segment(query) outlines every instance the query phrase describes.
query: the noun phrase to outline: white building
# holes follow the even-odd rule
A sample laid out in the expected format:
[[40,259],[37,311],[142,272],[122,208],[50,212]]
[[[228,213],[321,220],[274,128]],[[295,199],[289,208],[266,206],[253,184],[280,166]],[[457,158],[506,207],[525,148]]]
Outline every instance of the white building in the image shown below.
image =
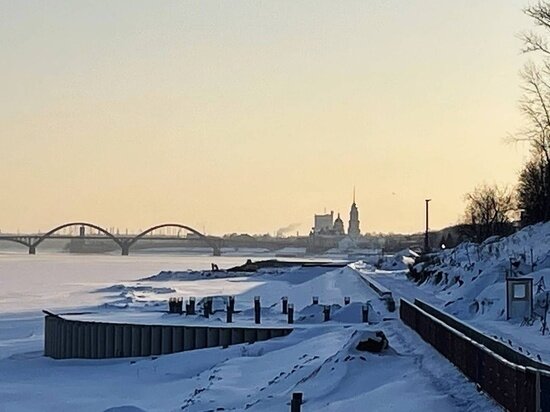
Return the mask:
[[350,212],[350,216],[348,228],[348,236],[353,239],[358,239],[361,233],[360,230],[359,212],[355,200],[355,190],[354,188],[353,202],[351,206]]
[[334,223],[334,212],[331,210],[330,214],[314,215],[314,225],[313,232],[316,234],[320,234],[326,232],[332,231]]

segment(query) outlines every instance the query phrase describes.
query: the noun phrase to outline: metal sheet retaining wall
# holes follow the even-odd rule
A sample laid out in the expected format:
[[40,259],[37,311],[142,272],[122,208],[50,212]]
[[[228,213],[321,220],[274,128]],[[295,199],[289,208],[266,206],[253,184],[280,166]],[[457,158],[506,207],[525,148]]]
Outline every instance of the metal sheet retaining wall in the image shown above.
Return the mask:
[[477,342],[418,307],[401,298],[400,309],[400,317],[404,323],[416,331],[425,341],[429,343],[448,359],[470,379],[475,382],[488,394],[507,410],[526,412],[550,412],[550,404],[546,390],[550,385],[550,373],[529,367],[520,366],[511,362]]
[[358,275],[379,297],[381,299],[386,303],[387,307],[390,312],[395,312],[395,302],[391,291],[376,281],[371,277],[363,273],[356,269],[354,269]]
[[45,313],[44,355],[56,359],[82,358],[97,359],[124,357],[136,357],[166,354],[190,350],[255,342],[288,335],[294,330],[290,328],[253,328],[232,326],[226,327],[155,325],[135,324],[120,324],[97,322],[69,320],[50,313]]

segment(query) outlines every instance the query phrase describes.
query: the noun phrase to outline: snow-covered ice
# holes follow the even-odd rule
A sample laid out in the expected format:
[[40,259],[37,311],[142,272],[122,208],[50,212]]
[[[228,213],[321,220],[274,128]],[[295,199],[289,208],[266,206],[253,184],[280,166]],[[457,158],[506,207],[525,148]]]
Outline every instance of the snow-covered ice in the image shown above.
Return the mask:
[[[243,263],[243,257],[187,257],[43,256],[0,255],[0,400],[0,411],[103,411],[111,409],[131,411],[191,411],[242,410],[277,411],[288,410],[292,391],[304,391],[304,410],[337,411],[430,411],[499,410],[495,403],[480,393],[448,362],[390,313],[352,268],[296,268],[261,270],[257,274],[220,272],[205,277],[197,270],[208,269],[213,261],[223,268]],[[294,332],[285,337],[257,343],[198,350],[156,357],[98,360],[53,360],[42,356],[43,321],[40,309],[51,309],[61,312],[91,311],[90,315],[120,321],[204,322],[223,323],[224,313],[217,313],[209,319],[164,314],[170,296],[197,296],[197,301],[206,296],[236,295],[235,323],[252,323],[252,303],[254,296],[261,296],[263,323],[288,325],[280,311],[280,298],[286,295],[296,308]],[[364,330],[383,330],[390,342],[390,349],[380,354],[357,351],[356,346]],[[370,301],[380,323],[369,325],[360,323],[360,308],[365,301]],[[311,304],[312,296],[319,296],[320,304],[332,304],[332,321],[322,323],[321,306]],[[351,296],[350,306],[343,305],[344,296]]]

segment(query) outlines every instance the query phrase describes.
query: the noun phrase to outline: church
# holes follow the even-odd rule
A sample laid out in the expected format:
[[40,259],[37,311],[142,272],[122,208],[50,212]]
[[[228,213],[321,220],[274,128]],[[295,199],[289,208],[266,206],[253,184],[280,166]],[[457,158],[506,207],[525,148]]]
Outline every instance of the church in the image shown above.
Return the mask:
[[354,245],[361,237],[359,214],[358,208],[355,199],[355,191],[354,189],[353,201],[350,209],[348,225],[346,234],[344,223],[338,212],[336,219],[334,217],[334,212],[314,215],[314,226],[311,231],[309,236],[307,250],[308,253],[322,253],[330,249],[339,247],[341,242],[346,239]]
[[348,236],[354,239],[358,239],[361,233],[360,230],[359,212],[355,200],[355,191],[354,189],[353,202],[351,206],[349,222],[348,229]]

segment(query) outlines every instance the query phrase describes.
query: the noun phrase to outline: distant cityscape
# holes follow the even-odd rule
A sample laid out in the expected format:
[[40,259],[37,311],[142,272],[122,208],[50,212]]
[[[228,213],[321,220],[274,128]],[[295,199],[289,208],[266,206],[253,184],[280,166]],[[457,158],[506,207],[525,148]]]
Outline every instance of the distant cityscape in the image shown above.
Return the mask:
[[[279,229],[274,235],[266,234],[231,233],[220,236],[204,236],[198,232],[189,232],[173,225],[164,225],[142,237],[140,241],[132,245],[132,251],[167,253],[181,252],[186,253],[199,253],[215,244],[216,249],[223,254],[256,253],[265,253],[283,257],[314,255],[333,255],[356,256],[399,252],[404,249],[422,250],[424,239],[424,232],[411,234],[377,233],[362,233],[360,225],[359,212],[354,190],[353,199],[350,207],[347,228],[340,214],[333,212],[313,215],[313,225],[308,235],[302,237],[298,232],[294,235],[285,235],[285,230]],[[66,225],[43,244],[41,248],[72,253],[115,253],[120,247],[102,232],[92,227],[76,224]],[[430,247],[437,248],[452,247],[464,239],[462,224],[441,230],[429,232]],[[11,249],[22,249],[24,245],[3,240],[0,245],[0,250]],[[109,232],[117,236],[128,237],[128,229],[123,236],[117,228],[108,228]],[[12,234],[17,240],[25,240],[25,236],[36,236],[38,235]],[[9,237],[10,233],[1,233],[0,241]],[[206,237],[211,241],[211,245],[205,243]]]

